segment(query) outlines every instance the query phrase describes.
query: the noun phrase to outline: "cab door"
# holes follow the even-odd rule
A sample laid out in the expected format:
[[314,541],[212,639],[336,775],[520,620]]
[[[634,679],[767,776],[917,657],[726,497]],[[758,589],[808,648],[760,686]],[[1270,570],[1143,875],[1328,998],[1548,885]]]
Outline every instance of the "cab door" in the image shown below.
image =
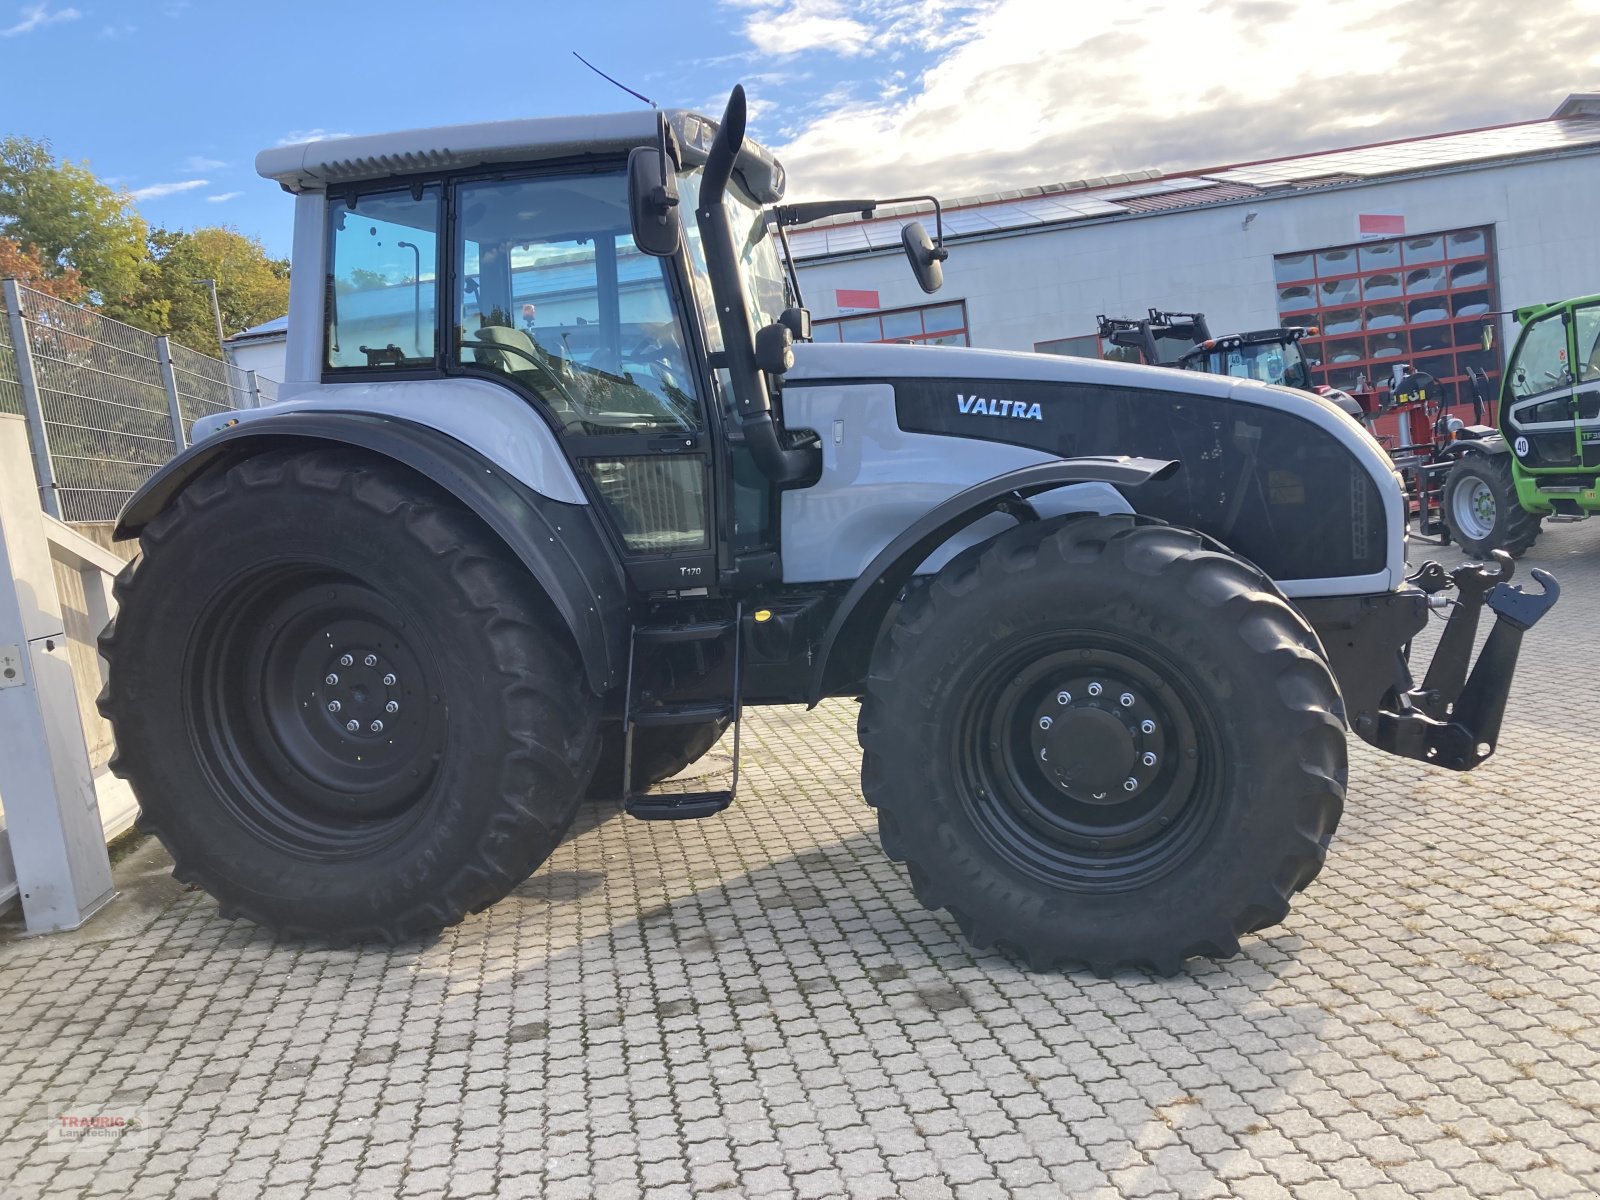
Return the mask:
[[1573,371],[1572,321],[1570,311],[1556,311],[1534,320],[1524,330],[1507,371],[1506,412],[1504,423],[1516,457],[1528,469],[1574,468],[1580,465]]
[[715,580],[711,459],[704,398],[687,350],[681,304],[667,261],[639,252],[629,232],[625,177],[619,172],[579,173],[543,173],[458,181],[454,187],[456,332],[453,351],[456,370],[497,375],[535,399],[602,512],[629,577],[642,592],[695,591]]
[[1572,313],[1572,361],[1575,367],[1575,379],[1573,403],[1576,444],[1581,465],[1586,468],[1600,468],[1600,303],[1590,303],[1575,308]]

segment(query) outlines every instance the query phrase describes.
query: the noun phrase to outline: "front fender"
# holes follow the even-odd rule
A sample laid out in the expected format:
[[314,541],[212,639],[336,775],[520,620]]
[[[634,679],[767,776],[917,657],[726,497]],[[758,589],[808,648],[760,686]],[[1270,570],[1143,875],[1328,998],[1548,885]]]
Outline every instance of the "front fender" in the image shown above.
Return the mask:
[[591,506],[555,501],[532,490],[465,444],[426,426],[391,417],[325,411],[273,414],[232,425],[202,440],[164,466],[135,493],[119,518],[113,537],[119,540],[134,537],[196,478],[266,451],[333,444],[355,448],[402,464],[448,492],[487,524],[519,559],[548,596],[575,640],[592,690],[601,695],[619,684],[625,664],[628,623],[626,585],[617,560]]
[[814,665],[806,699],[811,708],[824,696],[857,678],[865,668],[884,619],[894,599],[924,561],[956,533],[993,512],[1024,509],[1028,497],[1073,483],[1098,482],[1129,487],[1169,477],[1180,467],[1178,461],[1122,457],[1085,457],[1059,460],[1010,471],[965,489],[930,510],[890,542],[871,562],[842,599],[825,634]]

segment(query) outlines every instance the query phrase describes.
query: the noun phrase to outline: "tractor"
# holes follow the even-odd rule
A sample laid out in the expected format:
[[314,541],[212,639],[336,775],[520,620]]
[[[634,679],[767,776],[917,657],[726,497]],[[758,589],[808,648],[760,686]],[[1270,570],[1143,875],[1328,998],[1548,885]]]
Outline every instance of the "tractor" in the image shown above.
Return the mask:
[[1451,538],[1473,557],[1485,558],[1502,549],[1514,557],[1523,555],[1536,541],[1543,521],[1568,522],[1583,520],[1600,508],[1600,295],[1517,309],[1513,317],[1522,328],[1501,381],[1497,431],[1472,428],[1453,445],[1454,458],[1443,483],[1443,516]]
[[[1404,498],[1388,460],[1358,425],[1317,396],[1244,379],[968,348],[812,343],[784,229],[870,201],[784,205],[784,168],[747,134],[744,90],[735,89],[720,120],[678,110],[522,120],[328,140],[263,151],[256,167],[295,197],[287,379],[276,404],[197,420],[192,445],[132,496],[116,527],[141,553],[116,584],[121,608],[101,640],[117,763],[183,879],[278,935],[340,942],[425,936],[503,898],[551,855],[588,793],[613,791],[633,818],[716,819],[738,792],[738,722],[749,707],[858,699],[862,792],[921,903],[947,912],[974,946],[1004,945],[1038,970],[1069,963],[1177,972],[1188,957],[1234,955],[1243,936],[1278,922],[1322,867],[1346,798],[1348,728],[1379,748],[1449,770],[1470,770],[1494,753],[1521,638],[1559,594],[1542,571],[1537,592],[1509,584],[1510,564],[1407,568]],[[734,776],[722,789],[651,790],[733,726]],[[928,293],[943,281],[944,240],[915,221],[901,231],[910,268]],[[1406,667],[1413,636],[1447,603],[1450,623],[1421,684]],[[1486,606],[1497,620],[1469,676],[1474,630]]]
[[1254,380],[1316,393],[1363,422],[1366,416],[1357,400],[1342,390],[1313,384],[1299,344],[1305,336],[1315,336],[1316,329],[1300,326],[1287,326],[1213,336],[1204,313],[1166,312],[1152,307],[1145,318],[1122,318],[1098,317],[1099,336],[1141,363]]

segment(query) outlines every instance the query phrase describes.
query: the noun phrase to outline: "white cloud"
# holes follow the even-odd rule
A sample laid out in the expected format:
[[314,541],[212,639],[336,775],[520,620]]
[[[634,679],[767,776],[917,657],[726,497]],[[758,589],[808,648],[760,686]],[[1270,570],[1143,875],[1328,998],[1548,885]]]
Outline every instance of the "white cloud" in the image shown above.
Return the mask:
[[[1441,24],[1436,0],[1347,0],[1310,9],[1289,0],[1126,0],[1117,4],[1068,0],[988,0],[964,7],[925,0],[856,0],[843,19],[868,31],[835,40],[802,34],[844,13],[831,3],[769,0],[744,27],[757,50],[788,46],[821,75],[824,57],[847,62],[852,83],[801,103],[785,103],[784,158],[795,196],[933,191],[949,197],[1150,167],[1181,169],[1547,115],[1563,95],[1600,76],[1600,7],[1592,0],[1549,0],[1541,6],[1507,6],[1500,0],[1460,0]],[[1559,28],[1564,49],[1559,75],[1549,60],[1550,30]],[[1432,63],[1471,63],[1468,71],[1421,70],[1419,53]],[[800,33],[773,32],[786,21]]]
[[229,166],[226,161],[201,155],[190,155],[184,162],[181,169],[186,173],[198,174],[216,170]]
[[243,194],[241,191],[231,191],[229,192],[207,196],[206,200],[211,203],[222,203],[230,201],[237,198]]
[[292,130],[279,139],[277,145],[285,146],[308,142],[346,138],[354,135],[346,132],[332,132],[319,127],[307,130]]
[[79,20],[83,14],[75,8],[66,8],[51,10],[46,3],[36,3],[18,9],[19,21],[8,28],[0,29],[0,37],[13,37],[26,34],[48,25]]
[[130,24],[108,24],[101,27],[97,36],[100,40],[113,41],[125,40],[137,32],[138,26]]
[[204,179],[191,179],[188,180],[155,184],[131,190],[130,194],[134,200],[141,201],[161,198],[191,191],[209,186],[211,181]]
[[864,53],[873,31],[865,24],[844,15],[832,5],[811,5],[819,11],[800,12],[798,3],[791,8],[765,11],[747,19],[744,32],[760,54],[786,56],[812,50],[822,50],[850,58]]

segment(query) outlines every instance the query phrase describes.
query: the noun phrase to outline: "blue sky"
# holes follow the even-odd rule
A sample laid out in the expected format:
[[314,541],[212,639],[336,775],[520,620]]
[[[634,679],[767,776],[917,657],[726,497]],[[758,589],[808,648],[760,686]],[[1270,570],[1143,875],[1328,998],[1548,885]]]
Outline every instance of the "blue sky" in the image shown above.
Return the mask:
[[[0,132],[50,138],[59,156],[89,160],[96,173],[132,191],[151,225],[230,224],[287,253],[290,201],[252,171],[257,150],[313,132],[354,133],[497,118],[615,110],[632,102],[572,58],[573,49],[659,102],[717,112],[732,83],[744,81],[753,99],[753,132],[784,155],[793,194],[894,194],[931,190],[948,197],[1137,168],[1177,169],[1547,115],[1565,94],[1600,85],[1600,7],[1595,0],[1556,0],[1513,8],[1499,0],[1459,0],[1445,19],[1433,0],[1120,0],[588,0],[467,0],[461,3],[174,0],[0,0]],[[1550,30],[1561,29],[1562,55],[1550,56]]]

